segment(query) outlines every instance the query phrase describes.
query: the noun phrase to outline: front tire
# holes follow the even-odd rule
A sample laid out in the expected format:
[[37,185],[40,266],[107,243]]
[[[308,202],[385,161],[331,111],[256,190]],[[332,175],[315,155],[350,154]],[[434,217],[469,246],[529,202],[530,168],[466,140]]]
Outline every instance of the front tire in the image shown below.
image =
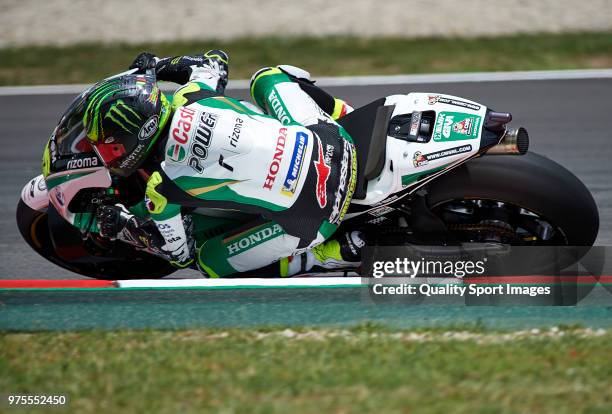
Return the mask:
[[[71,250],[80,253],[71,258],[62,257],[58,253],[49,229],[49,216],[46,211],[38,211],[29,207],[21,198],[17,206],[16,217],[17,223],[20,233],[29,246],[40,255],[51,262],[67,270],[89,277],[106,280],[129,279],[152,279],[164,277],[177,270],[166,261],[152,255],[130,249],[120,249],[117,253],[104,255],[94,255],[89,253],[80,245],[75,244]],[[55,228],[55,232],[70,237],[78,243],[79,239],[78,231],[68,223],[61,219],[55,221],[59,223],[60,228]]]

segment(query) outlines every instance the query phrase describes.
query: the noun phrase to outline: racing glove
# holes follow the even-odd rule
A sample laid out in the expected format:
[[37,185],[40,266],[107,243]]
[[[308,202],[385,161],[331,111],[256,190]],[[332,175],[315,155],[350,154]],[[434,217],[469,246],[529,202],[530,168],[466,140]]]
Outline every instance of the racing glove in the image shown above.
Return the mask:
[[105,205],[98,208],[96,212],[96,220],[100,236],[113,240],[120,240],[139,248],[150,248],[160,252],[165,242],[159,233],[153,221],[139,218],[130,213],[122,204],[117,204],[113,206]]
[[137,56],[129,67],[129,69],[138,69],[141,71],[152,68],[155,68],[157,63],[159,59],[153,54],[149,52],[142,52]]
[[[149,68],[155,67],[156,73],[159,80],[172,82],[184,85],[195,78],[201,78],[208,84],[215,84],[216,93],[223,94],[228,81],[228,68],[229,57],[227,53],[221,50],[214,49],[202,54],[188,55],[182,56],[159,58],[153,54],[148,52],[141,52],[130,65],[130,69],[135,68],[142,70]],[[216,82],[206,82],[206,80],[213,80]]]

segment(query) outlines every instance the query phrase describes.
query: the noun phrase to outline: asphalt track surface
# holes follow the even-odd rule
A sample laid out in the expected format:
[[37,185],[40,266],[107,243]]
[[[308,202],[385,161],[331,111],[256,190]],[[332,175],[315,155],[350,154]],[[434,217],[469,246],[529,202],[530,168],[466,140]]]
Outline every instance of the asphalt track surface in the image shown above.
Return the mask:
[[[580,178],[593,194],[599,208],[601,225],[597,245],[612,245],[612,79],[585,79],[581,80],[559,80],[403,85],[328,87],[330,92],[360,106],[382,96],[412,92],[437,92],[460,96],[477,101],[497,110],[511,112],[514,117],[513,124],[527,127],[531,138],[531,150],[544,155],[562,164]],[[0,195],[0,279],[64,279],[82,277],[53,265],[33,252],[22,239],[16,227],[14,215],[21,188],[32,177],[40,173],[40,163],[43,146],[63,111],[72,99],[73,95],[38,95],[34,96],[0,96]],[[355,295],[343,296],[339,290],[336,294],[296,296],[292,299],[290,294],[268,296],[276,298],[257,311],[260,316],[290,309],[295,298],[302,297],[297,305],[307,307],[312,303],[308,298],[317,303],[338,300],[338,309],[321,308],[328,316],[330,311],[338,317],[281,318],[289,324],[299,319],[302,323],[343,323],[365,318],[388,320],[400,317],[402,312],[391,315],[379,310],[373,314],[361,310],[354,318],[346,317],[347,304],[355,304]],[[574,313],[566,314],[553,310],[554,315],[542,316],[544,321],[575,322],[599,326],[612,324],[612,319],[606,310],[582,314],[579,307]],[[177,293],[156,296],[165,305],[188,306],[187,310],[195,312],[201,304],[210,312],[210,305],[200,303],[197,294]],[[481,320],[477,314],[465,313],[439,309],[434,312],[447,324]],[[234,302],[214,301],[218,306],[227,307],[231,303],[242,306],[234,315],[253,313],[250,305],[257,306],[261,299],[241,293]],[[104,294],[100,291],[97,304],[107,311],[116,312],[126,311],[125,300],[114,301],[121,293]],[[146,307],[147,295],[140,293],[130,299],[132,305]],[[507,315],[507,327],[515,326],[522,317],[521,312]],[[18,295],[1,295],[0,304],[13,301],[24,304]],[[65,321],[55,328],[68,327],[79,328],[92,327],[74,320],[72,324]],[[228,95],[246,99],[247,90],[228,90]],[[524,319],[521,326],[538,325],[537,313],[527,312],[533,316],[527,323]],[[9,307],[0,311],[0,327],[8,327],[2,313],[8,317]],[[175,277],[198,277],[194,271],[175,272]],[[273,324],[276,320],[264,316],[253,319],[265,324]],[[117,322],[114,326],[138,327],[142,325]],[[240,325],[239,319],[234,319],[226,325]],[[418,318],[423,316],[420,310],[411,316]],[[65,297],[67,306],[75,301]],[[190,326],[188,321],[177,326]],[[169,321],[166,328],[176,326]]]
[[[532,150],[557,161],[578,176],[587,186],[594,196],[600,211],[601,225],[597,245],[612,245],[612,111],[612,79],[492,82],[456,84],[363,86],[355,87],[328,87],[332,94],[345,98],[356,106],[360,106],[382,96],[415,91],[440,92],[465,97],[485,104],[497,110],[511,112],[514,117],[513,124],[526,126],[530,134]],[[74,95],[50,95],[46,96],[0,96],[0,187],[0,279],[73,278],[80,276],[51,264],[32,251],[22,239],[16,227],[15,210],[22,186],[32,177],[39,174],[42,151],[45,143],[62,113]],[[228,90],[228,95],[248,99],[247,90]],[[196,272],[185,271],[174,274],[181,277],[194,277]]]

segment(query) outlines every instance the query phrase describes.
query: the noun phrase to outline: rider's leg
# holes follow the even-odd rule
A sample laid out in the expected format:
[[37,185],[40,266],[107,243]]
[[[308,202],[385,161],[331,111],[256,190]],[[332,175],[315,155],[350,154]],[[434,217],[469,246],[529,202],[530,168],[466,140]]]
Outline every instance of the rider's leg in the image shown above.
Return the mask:
[[360,250],[364,244],[361,233],[355,231],[324,242],[322,237],[311,242],[307,249],[299,249],[300,239],[286,234],[279,225],[269,221],[258,220],[240,228],[209,239],[197,250],[198,267],[210,277],[230,277],[235,274],[242,276],[246,272],[257,270],[259,277],[285,277],[317,269],[357,268],[360,264]]
[[[226,277],[235,274],[261,268],[277,261],[282,258],[290,256],[304,249],[299,249],[301,239],[287,234],[280,225],[270,221],[258,220],[246,225],[208,240],[198,249],[197,256],[198,267],[211,277]],[[310,243],[307,247],[313,247],[323,241],[322,236]],[[281,268],[279,274],[284,276],[288,273]]]
[[298,84],[292,81],[288,75],[277,68],[266,68],[257,72],[253,77],[251,81],[251,95],[257,104],[285,125],[296,124],[300,124],[306,126],[316,124],[321,121],[330,123],[334,122],[316,103],[313,99],[300,88]]
[[[344,129],[335,122],[331,115],[318,105],[309,93],[305,92],[301,85],[307,85],[309,76],[306,72],[300,74],[299,69],[290,74],[281,67],[278,68],[265,68],[259,71],[251,79],[251,93],[256,103],[284,124],[298,123],[311,128],[315,134],[334,134],[338,139],[343,140],[349,148],[344,151],[353,153],[345,159],[354,160],[356,156],[352,143],[352,139]],[[315,263],[329,266],[326,268],[337,268],[337,264],[342,261],[343,265],[354,262],[334,253],[341,250],[325,247],[335,247],[334,242],[325,243],[316,250],[309,252],[310,256],[300,256],[297,260],[301,269],[303,263],[308,269]],[[319,99],[329,112],[331,110],[333,98],[320,90]],[[347,206],[353,191],[355,177],[351,177],[350,185],[345,186],[348,192],[344,206]],[[319,89],[310,83],[312,92]],[[341,220],[346,209],[342,207]],[[296,264],[292,259],[291,263]]]
[[317,104],[321,109],[335,120],[353,111],[355,109],[345,101],[339,98],[334,97],[324,90],[316,85],[310,78],[310,74],[306,71],[297,67],[289,65],[280,65],[277,67],[287,74],[291,80],[297,83],[303,91],[307,93]]
[[365,243],[363,235],[360,231],[352,231],[335,237],[307,250],[301,254],[281,259],[280,264],[280,268],[285,270],[282,276],[291,276],[301,273],[325,269],[355,269],[361,265],[361,250]]
[[[282,66],[275,68],[264,68],[255,73],[251,80],[251,95],[257,104],[285,124],[297,123],[307,126],[323,122],[335,124],[333,114],[338,117],[347,113],[351,108],[341,100],[337,100],[313,84],[306,78],[299,78],[283,70],[286,66]],[[303,71],[304,76],[309,76],[307,72]],[[299,68],[291,68],[301,71]]]

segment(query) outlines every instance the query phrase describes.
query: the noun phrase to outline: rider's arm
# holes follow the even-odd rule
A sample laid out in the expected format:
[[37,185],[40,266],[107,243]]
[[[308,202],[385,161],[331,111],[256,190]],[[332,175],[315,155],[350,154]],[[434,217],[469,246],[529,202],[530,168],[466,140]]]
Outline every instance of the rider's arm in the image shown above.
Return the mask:
[[97,220],[94,213],[74,213],[68,220],[72,225],[78,229],[83,233],[91,233],[95,234],[100,233],[97,224]]
[[[97,212],[79,212],[75,213],[72,213],[65,219],[71,224],[83,233],[99,234],[100,233],[98,217],[97,216]],[[126,209],[137,218],[145,219],[149,214],[144,201]]]
[[177,267],[182,268],[186,267],[193,263],[194,252],[192,250],[193,243],[188,239],[183,222],[180,205],[169,203],[165,197],[157,191],[156,187],[162,182],[162,176],[157,172],[152,174],[147,183],[146,193],[148,210],[160,233],[165,240],[165,244],[162,249],[171,257],[170,263]]
[[172,82],[184,85],[193,82],[201,83],[212,90],[220,94],[224,92],[228,76],[228,55],[224,52],[220,50],[211,50],[203,54],[189,55],[161,58],[155,57],[152,53],[145,52],[138,55],[130,67],[142,69],[155,66],[156,75],[158,80]]

